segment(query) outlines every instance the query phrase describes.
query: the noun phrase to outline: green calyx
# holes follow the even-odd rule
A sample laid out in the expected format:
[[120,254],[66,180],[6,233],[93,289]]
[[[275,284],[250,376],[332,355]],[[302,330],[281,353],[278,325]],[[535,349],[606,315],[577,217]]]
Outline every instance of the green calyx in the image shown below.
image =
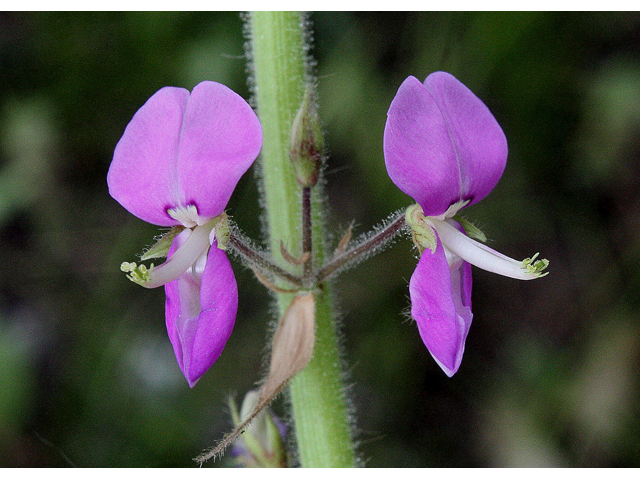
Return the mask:
[[421,254],[427,249],[434,253],[437,247],[437,238],[435,230],[426,218],[420,205],[414,204],[407,208],[405,215],[405,222],[410,226],[411,230],[412,239],[415,245]]
[[160,237],[155,244],[146,251],[140,258],[143,261],[154,258],[162,258],[167,257],[169,250],[175,236],[179,234],[186,227],[180,226],[176,226]]
[[[412,240],[422,255],[424,250],[429,249],[433,254],[437,247],[437,238],[435,228],[425,215],[420,205],[415,204],[407,208],[405,216],[406,223],[411,227]],[[457,215],[453,215],[452,219],[460,223],[464,230],[464,233],[469,237],[482,242],[486,242],[487,238],[483,232],[471,222]],[[538,261],[537,264],[543,261]]]
[[226,250],[230,237],[230,229],[228,219],[228,215],[224,212],[213,220],[216,221],[214,229],[215,229],[215,235],[217,242],[217,247],[222,250]]

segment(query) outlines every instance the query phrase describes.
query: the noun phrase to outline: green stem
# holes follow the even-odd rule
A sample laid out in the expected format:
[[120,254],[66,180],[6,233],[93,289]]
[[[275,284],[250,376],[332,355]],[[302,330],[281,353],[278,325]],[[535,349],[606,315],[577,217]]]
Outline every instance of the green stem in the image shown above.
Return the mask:
[[[304,17],[298,12],[253,12],[249,20],[255,96],[264,134],[262,153],[262,189],[264,204],[266,208],[271,250],[276,261],[288,267],[280,252],[280,242],[284,241],[291,253],[302,255],[301,191],[294,174],[289,155],[289,141],[293,119],[302,102],[309,77],[305,46]],[[345,400],[335,323],[330,296],[330,288],[325,287],[323,292],[315,296],[317,333],[313,360],[290,382],[289,393],[300,464],[304,467],[351,467],[356,465],[347,405]],[[324,260],[324,250],[319,212],[321,196],[315,187],[312,195],[313,221],[313,240],[314,264],[321,265]],[[291,294],[278,294],[278,304],[282,315],[292,300]]]

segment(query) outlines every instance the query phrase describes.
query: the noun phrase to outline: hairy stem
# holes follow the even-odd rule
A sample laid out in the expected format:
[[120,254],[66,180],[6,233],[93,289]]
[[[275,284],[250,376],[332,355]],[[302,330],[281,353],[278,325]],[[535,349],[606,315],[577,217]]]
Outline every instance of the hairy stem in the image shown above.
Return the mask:
[[[271,250],[275,258],[283,267],[287,263],[281,254],[280,243],[302,246],[300,187],[297,183],[290,160],[289,146],[293,119],[303,100],[309,77],[305,45],[304,16],[293,12],[253,12],[248,20],[255,95],[264,135],[262,154],[262,186]],[[342,381],[341,365],[329,287],[316,295],[316,338],[313,358],[305,368],[291,380],[289,392],[300,464],[304,467],[343,467],[356,466],[348,414]],[[315,213],[311,232],[315,262],[320,265],[324,260],[322,225]],[[279,310],[283,315],[292,300],[292,294],[277,293]],[[311,202],[315,206],[314,212],[318,212],[321,195],[314,190]]]

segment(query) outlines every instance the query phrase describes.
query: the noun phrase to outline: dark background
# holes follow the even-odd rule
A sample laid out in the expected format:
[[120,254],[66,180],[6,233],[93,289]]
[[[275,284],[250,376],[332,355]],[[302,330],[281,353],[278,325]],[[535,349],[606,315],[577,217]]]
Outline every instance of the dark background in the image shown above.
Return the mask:
[[[453,73],[487,103],[507,134],[510,160],[500,183],[488,198],[464,213],[487,233],[490,246],[519,260],[538,251],[551,261],[547,278],[523,283],[474,269],[474,319],[460,371],[450,380],[439,369],[420,340],[416,326],[407,320],[408,282],[417,261],[407,239],[342,276],[336,283],[350,383],[349,397],[356,411],[360,457],[371,467],[570,466],[640,466],[640,312],[640,15],[636,13],[313,13],[321,115],[330,155],[326,173],[332,238],[336,242],[353,219],[358,235],[410,201],[385,175],[381,140],[387,109],[399,85],[410,74],[422,80],[435,69]],[[191,87],[203,80],[218,80],[249,99],[245,68],[243,26],[238,13],[90,13],[0,13],[0,466],[160,467],[195,466],[191,459],[230,428],[226,397],[241,396],[260,379],[273,308],[269,296],[248,270],[234,262],[241,302],[235,330],[221,358],[192,391],[180,373],[164,328],[164,291],[143,289],[126,280],[118,265],[134,259],[159,231],[129,214],[108,195],[105,178],[116,142],[136,110],[162,85]],[[263,241],[255,176],[249,172],[236,191],[227,211],[248,234]]]

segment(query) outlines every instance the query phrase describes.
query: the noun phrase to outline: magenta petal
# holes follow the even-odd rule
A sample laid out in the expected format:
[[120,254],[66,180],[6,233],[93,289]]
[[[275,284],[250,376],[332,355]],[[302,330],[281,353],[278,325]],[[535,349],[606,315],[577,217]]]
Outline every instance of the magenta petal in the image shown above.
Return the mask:
[[449,377],[456,373],[462,360],[466,338],[472,321],[471,302],[471,267],[466,261],[450,270],[442,244],[438,239],[438,247],[433,255],[428,249],[424,252],[410,280],[411,313],[417,323],[422,340],[437,363]]
[[176,193],[176,163],[180,146],[180,137],[185,109],[189,96],[188,90],[174,87],[165,87],[157,92],[137,111],[116,147],[107,178],[110,193],[123,207],[136,216],[152,224],[164,226],[172,226],[180,223],[166,214],[166,209],[173,203]]
[[[224,251],[217,248],[215,242],[206,256],[206,263],[200,279],[190,271],[173,281],[165,285],[166,301],[166,318],[167,330],[180,368],[192,388],[199,379],[218,358],[231,334],[235,321],[238,303],[237,285],[231,265]],[[204,256],[199,263],[205,261]]]
[[262,130],[256,114],[244,99],[224,85],[214,82],[206,81],[197,85],[192,91],[185,115],[178,168],[179,203],[183,205],[196,204],[200,216],[210,218],[220,215],[226,206],[239,180],[257,158],[262,144]]
[[197,85],[191,94],[183,88],[165,87],[152,96],[134,116],[116,147],[107,178],[110,194],[128,210],[140,218],[156,225],[169,226],[181,223],[167,214],[167,210],[196,205],[199,218],[210,219],[222,213],[237,183],[259,154],[262,142],[262,130],[256,115],[244,99],[225,86],[214,82],[206,81]]
[[499,124],[484,103],[464,85],[451,75],[445,72],[436,72],[426,77],[425,86],[436,100],[448,124],[460,167],[460,187],[462,200],[471,199],[471,205],[485,197],[496,185],[505,169],[508,153],[507,140]]
[[453,203],[459,201],[459,180],[457,160],[444,120],[435,100],[428,92],[422,83],[414,77],[410,76],[403,82],[390,106],[384,133],[384,155],[388,173],[393,182],[403,191],[413,198],[422,206],[425,215],[432,216],[443,214]]
[[384,134],[384,151],[387,170],[393,182],[420,204],[426,216],[437,216],[442,214],[453,204],[461,200],[470,200],[471,205],[483,198],[495,187],[505,168],[508,150],[505,136],[498,123],[483,102],[453,76],[444,72],[436,72],[428,76],[423,85],[414,77],[409,77],[403,82],[390,106]]

